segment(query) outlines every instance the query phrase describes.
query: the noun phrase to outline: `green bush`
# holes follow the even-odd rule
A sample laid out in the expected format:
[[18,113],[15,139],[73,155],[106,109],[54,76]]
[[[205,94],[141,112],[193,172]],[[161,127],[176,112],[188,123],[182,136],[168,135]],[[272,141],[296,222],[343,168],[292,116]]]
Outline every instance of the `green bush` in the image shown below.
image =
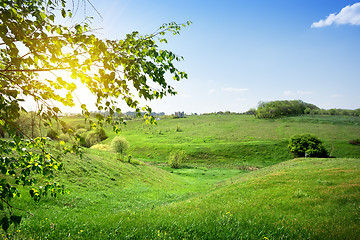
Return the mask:
[[76,136],[78,139],[80,146],[84,147],[88,147],[85,137],[84,137],[80,135],[76,135]]
[[328,157],[328,153],[321,141],[321,140],[314,136],[310,134],[303,134],[299,135],[295,135],[290,138],[288,147],[291,153],[296,157]]
[[78,139],[79,143],[82,147],[88,147],[88,145],[86,141],[86,137],[88,132],[88,130],[84,128],[79,128],[75,133],[76,138]]
[[104,128],[100,128],[96,130],[96,132],[98,135],[101,141],[102,141],[108,138],[108,137],[105,132]]
[[87,132],[88,132],[88,130],[84,128],[78,128],[80,129],[76,130],[75,135],[79,135],[84,136],[83,134]]
[[95,131],[89,131],[91,132],[87,133],[86,138],[85,136],[86,147],[90,148],[92,146],[100,142],[101,140],[99,134]]
[[182,163],[186,156],[185,151],[181,150],[179,150],[177,151],[171,152],[169,156],[169,159],[168,163],[171,168],[176,168],[176,169],[180,168]]
[[67,134],[61,133],[59,136],[59,140],[66,142],[69,142],[70,138],[71,137]]
[[89,148],[98,143],[106,139],[107,137],[107,136],[104,129],[102,128],[90,131],[88,131],[84,128],[81,128],[76,131],[75,135],[79,140],[81,146]]
[[111,145],[111,149],[116,152],[122,154],[124,154],[127,149],[128,149],[129,145],[128,141],[123,137],[121,136],[117,136],[112,140]]
[[48,137],[53,140],[57,140],[59,138],[58,135],[56,131],[52,129],[49,129],[47,132],[47,137]]

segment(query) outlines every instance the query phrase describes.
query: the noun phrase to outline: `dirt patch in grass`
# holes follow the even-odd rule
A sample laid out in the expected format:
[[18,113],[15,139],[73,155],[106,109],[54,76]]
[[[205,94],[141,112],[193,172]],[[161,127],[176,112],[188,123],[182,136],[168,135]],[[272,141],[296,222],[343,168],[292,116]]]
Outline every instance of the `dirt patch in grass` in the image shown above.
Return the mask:
[[239,170],[254,171],[259,170],[259,168],[258,167],[248,166],[242,166],[238,167]]

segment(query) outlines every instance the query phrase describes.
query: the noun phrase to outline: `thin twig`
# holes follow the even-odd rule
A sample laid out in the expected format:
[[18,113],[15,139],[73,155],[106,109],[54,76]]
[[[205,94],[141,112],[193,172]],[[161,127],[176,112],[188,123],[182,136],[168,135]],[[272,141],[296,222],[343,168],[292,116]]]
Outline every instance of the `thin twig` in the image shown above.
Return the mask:
[[15,209],[26,212],[27,213],[32,216],[35,216],[33,214],[23,209],[12,206],[10,203],[3,198],[0,197],[0,200],[8,205],[10,208]]

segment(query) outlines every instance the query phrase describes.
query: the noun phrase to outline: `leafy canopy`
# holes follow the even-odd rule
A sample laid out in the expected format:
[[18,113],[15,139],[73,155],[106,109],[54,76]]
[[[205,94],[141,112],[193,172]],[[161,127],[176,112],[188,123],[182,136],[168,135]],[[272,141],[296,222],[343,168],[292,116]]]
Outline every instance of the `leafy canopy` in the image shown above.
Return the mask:
[[[79,81],[87,87],[96,98],[96,108],[100,111],[108,112],[107,118],[100,114],[96,114],[97,121],[88,120],[94,128],[105,121],[113,124],[115,132],[119,132],[119,126],[124,120],[120,118],[115,121],[113,117],[115,112],[121,112],[117,105],[118,101],[122,101],[139,113],[143,111],[151,112],[150,106],[140,106],[138,99],[153,100],[176,94],[174,88],[168,84],[165,75],[170,74],[176,82],[187,77],[186,73],[178,70],[173,63],[183,59],[170,51],[161,49],[157,44],[168,42],[164,36],[167,32],[177,35],[181,29],[190,23],[183,24],[171,23],[163,25],[151,35],[141,35],[137,32],[128,33],[123,40],[102,39],[91,32],[89,20],[70,26],[57,24],[57,19],[72,17],[73,10],[68,8],[65,0],[1,0],[0,5],[0,130],[1,134],[0,145],[0,210],[4,210],[0,223],[6,232],[11,223],[19,224],[22,217],[15,215],[11,202],[19,195],[18,186],[30,186],[30,194],[36,202],[43,196],[49,193],[53,195],[64,191],[63,187],[51,181],[55,170],[62,168],[61,157],[68,152],[81,153],[76,142],[70,147],[63,146],[63,150],[56,156],[46,150],[46,139],[42,137],[33,138],[26,134],[16,122],[21,112],[26,110],[21,104],[25,99],[32,99],[36,108],[35,112],[43,124],[50,127],[54,121],[60,122],[64,133],[73,133],[58,116],[61,112],[56,103],[71,107],[75,106],[74,92],[77,87],[75,80]],[[43,187],[36,185],[38,175],[46,176],[48,180]],[[88,106],[81,104],[82,114],[89,119]],[[66,71],[72,78],[64,79],[61,71]],[[149,122],[155,121],[148,113],[146,117]]]
[[288,147],[291,153],[296,157],[318,157],[322,158],[327,157],[329,156],[327,151],[324,146],[321,140],[314,136],[310,134],[302,134],[298,135],[295,135],[290,138],[289,142]]
[[281,101],[260,102],[258,108],[255,112],[256,119],[257,118],[276,118],[284,116],[291,116],[300,115],[304,114],[306,109],[310,111],[314,109],[315,110],[319,109],[318,107],[312,104],[303,102],[304,101],[298,100],[279,100]]

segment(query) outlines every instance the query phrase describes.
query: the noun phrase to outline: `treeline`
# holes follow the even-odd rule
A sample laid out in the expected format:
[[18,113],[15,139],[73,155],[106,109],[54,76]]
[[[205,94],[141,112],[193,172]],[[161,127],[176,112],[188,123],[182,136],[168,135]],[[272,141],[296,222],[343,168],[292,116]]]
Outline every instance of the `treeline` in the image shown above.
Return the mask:
[[300,100],[278,100],[280,101],[260,102],[256,110],[252,109],[247,112],[254,114],[256,118],[276,118],[284,116],[293,116],[306,114],[309,115],[339,115],[356,116],[360,116],[360,109],[353,110],[339,109],[328,109],[330,110],[321,109],[313,104],[307,103]]
[[326,109],[309,110],[305,110],[304,114],[313,115],[336,115],[353,116],[360,116],[360,108],[358,109],[353,110],[345,109],[330,109],[326,110]]
[[[73,137],[73,140],[78,139],[81,146],[90,148],[92,146],[108,138],[103,128],[93,129],[89,123],[78,124],[74,125],[68,122],[64,127],[69,131],[67,132],[72,132],[74,134],[69,134],[62,131],[60,123],[55,123],[52,127],[43,125],[44,123],[39,115],[32,111],[30,112],[19,112],[19,116],[14,122],[14,126],[16,130],[15,134],[22,138],[29,138],[33,139],[37,137],[47,137],[53,140],[60,141],[69,142]],[[0,123],[0,138],[8,138],[9,136],[8,132]],[[79,117],[78,115],[73,115],[74,118]]]

